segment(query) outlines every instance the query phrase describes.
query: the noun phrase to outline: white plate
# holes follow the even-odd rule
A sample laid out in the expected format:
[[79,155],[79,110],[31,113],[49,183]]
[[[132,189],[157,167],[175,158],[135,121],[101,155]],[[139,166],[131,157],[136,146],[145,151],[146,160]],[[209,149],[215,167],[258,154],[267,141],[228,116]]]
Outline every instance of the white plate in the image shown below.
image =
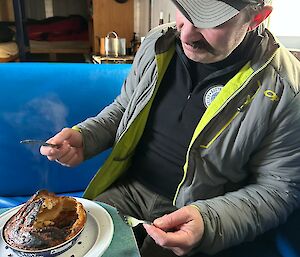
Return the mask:
[[[87,221],[85,227],[74,246],[73,246],[68,250],[60,255],[58,256],[65,257],[75,256],[78,257],[98,257],[102,256],[110,244],[113,236],[114,230],[113,222],[111,217],[107,211],[103,207],[98,204],[86,199],[80,198],[75,198],[82,203],[85,208],[87,212]],[[5,223],[11,216],[17,212],[20,206],[18,206],[0,215],[0,228],[1,232]],[[15,256],[12,250],[8,249],[7,248],[5,243],[0,236],[0,256]]]

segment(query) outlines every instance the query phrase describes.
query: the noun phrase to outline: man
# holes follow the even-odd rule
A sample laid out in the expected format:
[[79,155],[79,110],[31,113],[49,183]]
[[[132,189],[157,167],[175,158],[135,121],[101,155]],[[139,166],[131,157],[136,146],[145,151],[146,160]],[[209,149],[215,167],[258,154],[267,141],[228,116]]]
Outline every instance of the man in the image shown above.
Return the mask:
[[162,256],[214,254],[239,243],[250,240],[285,221],[288,215],[299,206],[299,196],[300,174],[299,170],[300,154],[298,150],[300,146],[300,101],[299,97],[300,65],[292,55],[276,41],[270,31],[262,29],[262,23],[272,11],[272,7],[261,0],[179,0],[173,2],[177,5],[176,28],[170,24],[159,27],[150,32],[137,53],[130,73],[124,84],[121,92],[114,102],[95,117],[90,118],[71,129],[66,128],[48,141],[64,145],[58,149],[41,148],[41,154],[66,166],[74,166],[112,146],[112,153],[85,191],[84,197],[105,202],[115,206],[125,213],[144,219],[153,221],[153,225],[144,225],[144,229],[137,230],[136,234],[142,256]]

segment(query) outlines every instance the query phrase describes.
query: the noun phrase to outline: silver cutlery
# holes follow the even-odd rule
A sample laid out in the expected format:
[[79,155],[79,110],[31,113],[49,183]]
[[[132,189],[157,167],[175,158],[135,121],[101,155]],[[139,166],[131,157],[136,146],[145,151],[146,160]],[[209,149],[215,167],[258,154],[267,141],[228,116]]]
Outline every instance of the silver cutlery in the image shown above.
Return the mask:
[[56,144],[48,143],[42,140],[31,139],[27,139],[25,140],[21,140],[20,143],[23,144],[33,144],[41,146],[44,146],[56,148],[60,148],[61,146],[61,144]]
[[129,215],[124,214],[122,213],[116,208],[118,215],[120,216],[124,223],[125,223],[129,226],[131,227],[135,227],[140,224],[147,224],[152,225],[152,222],[144,220],[141,220],[136,218]]

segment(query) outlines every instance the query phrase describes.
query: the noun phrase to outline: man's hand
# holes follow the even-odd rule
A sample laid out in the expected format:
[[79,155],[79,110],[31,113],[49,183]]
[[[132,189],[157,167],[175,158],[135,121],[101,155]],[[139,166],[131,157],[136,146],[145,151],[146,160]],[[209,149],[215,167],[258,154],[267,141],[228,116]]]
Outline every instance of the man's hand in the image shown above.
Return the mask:
[[48,160],[55,161],[61,164],[61,165],[70,167],[75,166],[81,163],[84,159],[83,154],[83,141],[81,133],[77,131],[70,128],[65,128],[47,141],[48,143],[59,144],[62,146],[58,148],[53,148],[45,146],[41,146],[40,151],[41,154],[47,156]]
[[192,206],[186,206],[169,214],[154,220],[153,225],[144,225],[147,232],[155,241],[159,245],[165,248],[172,250],[176,255],[180,256],[184,255],[188,253],[198,244],[202,237],[204,232],[204,225],[202,217],[199,211],[196,207]]

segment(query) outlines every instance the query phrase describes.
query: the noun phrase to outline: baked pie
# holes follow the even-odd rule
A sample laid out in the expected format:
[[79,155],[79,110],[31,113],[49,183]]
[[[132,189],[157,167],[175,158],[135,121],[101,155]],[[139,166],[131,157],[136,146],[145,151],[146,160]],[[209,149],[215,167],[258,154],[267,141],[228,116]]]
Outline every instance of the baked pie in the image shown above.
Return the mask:
[[86,212],[82,204],[72,197],[64,196],[58,196],[46,190],[41,190],[36,193],[21,207],[19,211],[8,220],[4,227],[3,234],[4,239],[9,246],[25,250],[40,250],[45,249],[59,245],[73,238],[83,230],[87,217]]

